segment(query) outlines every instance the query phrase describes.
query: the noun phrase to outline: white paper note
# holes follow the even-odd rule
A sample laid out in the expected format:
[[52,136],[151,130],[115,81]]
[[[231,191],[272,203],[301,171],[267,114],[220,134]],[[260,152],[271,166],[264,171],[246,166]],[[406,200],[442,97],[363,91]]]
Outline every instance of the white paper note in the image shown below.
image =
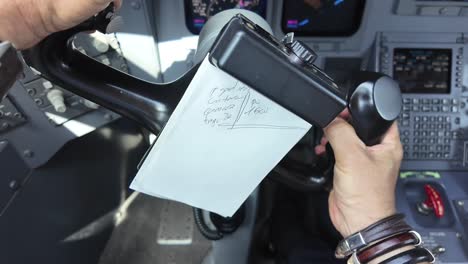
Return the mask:
[[208,59],[205,59],[176,109],[145,160],[130,187],[136,191],[181,202],[225,216],[232,216],[253,191],[274,167],[305,134],[311,128],[310,124],[270,100],[209,63]]

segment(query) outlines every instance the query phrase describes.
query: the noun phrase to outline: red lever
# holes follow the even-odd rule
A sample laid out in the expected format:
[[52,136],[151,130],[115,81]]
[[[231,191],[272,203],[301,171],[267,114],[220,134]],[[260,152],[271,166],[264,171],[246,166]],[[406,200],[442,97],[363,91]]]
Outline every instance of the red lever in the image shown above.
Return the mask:
[[419,211],[424,213],[424,212],[428,213],[432,210],[437,218],[441,218],[444,216],[445,210],[443,202],[439,193],[435,188],[428,184],[427,183],[424,187],[427,197],[426,201],[422,202],[418,207]]

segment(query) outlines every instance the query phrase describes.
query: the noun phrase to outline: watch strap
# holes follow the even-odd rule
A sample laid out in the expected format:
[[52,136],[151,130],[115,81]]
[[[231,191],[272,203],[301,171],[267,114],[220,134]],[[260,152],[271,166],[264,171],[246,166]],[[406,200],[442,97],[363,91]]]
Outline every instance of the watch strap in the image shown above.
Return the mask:
[[435,259],[434,255],[427,249],[418,247],[401,253],[394,256],[386,260],[381,262],[381,264],[414,264],[427,262],[432,263],[434,263]]
[[399,214],[394,217],[388,218],[378,222],[365,229],[361,232],[363,236],[367,242],[374,242],[390,236],[396,234],[408,232],[413,229],[408,225],[404,219],[404,215]]
[[362,252],[356,255],[361,263],[366,263],[397,249],[402,248],[409,245],[418,246],[421,242],[421,238],[419,234],[415,232],[411,231],[411,232],[401,234],[385,239],[362,251]]
[[406,233],[412,230],[410,226],[405,222],[403,214],[396,214],[385,218],[368,227],[363,230],[352,235],[344,239],[339,243],[335,252],[335,256],[339,259],[342,259],[351,256],[355,252],[372,245],[379,241],[399,234]]

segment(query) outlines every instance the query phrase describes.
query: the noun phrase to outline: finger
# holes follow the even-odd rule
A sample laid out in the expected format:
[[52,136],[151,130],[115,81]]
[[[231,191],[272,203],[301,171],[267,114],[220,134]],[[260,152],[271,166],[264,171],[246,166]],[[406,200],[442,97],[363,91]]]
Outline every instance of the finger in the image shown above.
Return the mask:
[[334,151],[335,156],[337,160],[345,159],[347,155],[351,153],[355,153],[356,151],[360,151],[365,148],[365,144],[360,140],[356,133],[354,129],[348,122],[341,118],[335,118],[328,126],[324,128],[324,132],[326,136]]
[[122,0],[96,0],[96,3],[101,6],[109,5],[110,3],[114,2],[115,7],[118,9],[120,8],[122,4]]
[[346,109],[342,111],[339,115],[339,117],[344,118],[342,119],[348,120],[350,118],[350,114],[348,108],[346,108]]
[[122,5],[122,0],[115,0],[114,3],[115,3],[115,7],[118,9],[120,9]]
[[326,145],[328,143],[328,139],[326,137],[322,137],[320,143],[322,145]]
[[318,155],[322,155],[326,153],[326,149],[325,146],[319,145],[317,146],[316,146],[314,150],[315,150],[315,154]]

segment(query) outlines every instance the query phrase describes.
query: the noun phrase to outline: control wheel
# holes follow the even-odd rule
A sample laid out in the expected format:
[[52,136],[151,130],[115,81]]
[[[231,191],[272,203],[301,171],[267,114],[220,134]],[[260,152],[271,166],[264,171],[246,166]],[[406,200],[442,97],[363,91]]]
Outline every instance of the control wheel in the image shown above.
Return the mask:
[[300,191],[313,191],[331,187],[333,175],[334,161],[334,156],[330,145],[327,145],[326,156],[320,156],[315,154],[315,146],[319,145],[323,134],[322,130],[317,128],[312,128],[304,137],[283,159],[273,170],[269,177],[293,189]]

